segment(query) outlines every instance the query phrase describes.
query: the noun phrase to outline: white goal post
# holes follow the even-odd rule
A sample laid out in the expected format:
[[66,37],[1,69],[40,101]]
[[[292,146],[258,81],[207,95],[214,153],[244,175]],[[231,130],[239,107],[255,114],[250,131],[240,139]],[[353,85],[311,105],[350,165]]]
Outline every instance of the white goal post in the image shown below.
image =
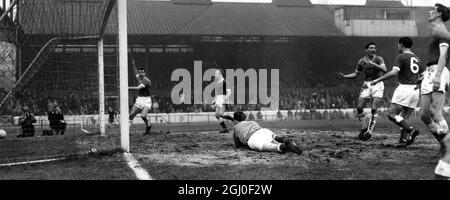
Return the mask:
[[120,98],[120,119],[121,147],[124,152],[130,152],[129,135],[129,126],[128,115],[129,111],[128,104],[129,106],[128,95],[128,53],[127,30],[127,0],[118,0],[118,20],[119,42],[119,64]]

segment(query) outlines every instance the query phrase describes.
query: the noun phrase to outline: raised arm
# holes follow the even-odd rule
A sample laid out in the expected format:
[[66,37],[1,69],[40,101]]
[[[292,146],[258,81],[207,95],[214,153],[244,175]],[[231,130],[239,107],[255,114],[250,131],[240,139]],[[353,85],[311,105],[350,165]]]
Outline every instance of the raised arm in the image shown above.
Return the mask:
[[449,45],[448,43],[441,43],[440,46],[440,54],[438,62],[438,67],[437,74],[441,75],[444,68],[445,67],[446,67],[447,56]]
[[135,77],[137,81],[139,81],[139,77],[138,72],[136,67],[134,58],[132,58],[132,62],[134,77]]
[[357,78],[360,73],[363,69],[363,61],[364,63],[363,59],[360,59],[357,64],[356,67],[355,71],[352,73],[348,74],[344,74],[341,72],[337,72],[338,78],[341,79],[352,79]]
[[228,99],[231,95],[231,89],[227,88],[226,93],[226,97],[224,98]]

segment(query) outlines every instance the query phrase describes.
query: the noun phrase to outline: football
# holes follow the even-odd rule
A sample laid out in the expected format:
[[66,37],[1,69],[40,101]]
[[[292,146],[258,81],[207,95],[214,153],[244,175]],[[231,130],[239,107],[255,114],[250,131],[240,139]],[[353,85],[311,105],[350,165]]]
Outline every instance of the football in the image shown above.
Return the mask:
[[7,133],[6,132],[5,130],[1,129],[0,130],[0,139],[4,139],[5,138]]

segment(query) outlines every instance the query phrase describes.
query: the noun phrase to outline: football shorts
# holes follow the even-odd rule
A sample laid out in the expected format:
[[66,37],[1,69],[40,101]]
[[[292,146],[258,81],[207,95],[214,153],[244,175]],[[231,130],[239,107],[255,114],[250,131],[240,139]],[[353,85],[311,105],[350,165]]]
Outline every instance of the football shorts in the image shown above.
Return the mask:
[[[437,67],[439,67],[437,65],[433,65],[428,67],[424,73],[424,77],[421,84],[421,94],[428,94],[433,92],[433,85],[432,80],[436,72]],[[444,68],[441,75],[441,82],[440,86],[438,90],[439,91],[446,93],[448,89],[450,80],[449,70],[445,66]]]
[[380,82],[374,85],[371,85],[371,81],[365,81],[363,87],[362,92],[361,90],[360,97],[363,98],[372,98],[376,97],[383,98],[384,90],[384,83],[382,82]]
[[149,109],[152,107],[152,102],[151,97],[143,97],[139,96],[139,98],[138,96],[134,105],[135,106],[140,109],[144,109],[145,107]]
[[411,108],[415,108],[418,106],[419,100],[419,89],[414,89],[418,86],[416,85],[404,84],[400,84],[396,89],[392,97],[391,103],[394,103],[403,106]]
[[268,129],[264,128],[262,128],[258,130],[248,139],[247,143],[250,148],[254,150],[261,151],[263,150],[263,145],[268,143],[272,143],[274,137],[274,133]]

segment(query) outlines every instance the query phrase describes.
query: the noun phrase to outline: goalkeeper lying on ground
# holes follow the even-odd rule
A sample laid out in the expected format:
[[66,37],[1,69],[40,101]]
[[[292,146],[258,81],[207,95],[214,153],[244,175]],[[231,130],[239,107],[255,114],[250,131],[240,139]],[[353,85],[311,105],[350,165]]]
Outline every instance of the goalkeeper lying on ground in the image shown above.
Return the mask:
[[278,152],[285,153],[289,151],[299,154],[302,154],[302,149],[290,138],[286,136],[277,135],[270,130],[262,127],[256,122],[252,121],[245,121],[246,117],[245,113],[238,111],[233,114],[233,117],[227,115],[221,116],[222,118],[233,121],[235,125],[234,128],[234,135],[233,133],[234,143],[235,147],[248,147],[253,150],[260,151]]

